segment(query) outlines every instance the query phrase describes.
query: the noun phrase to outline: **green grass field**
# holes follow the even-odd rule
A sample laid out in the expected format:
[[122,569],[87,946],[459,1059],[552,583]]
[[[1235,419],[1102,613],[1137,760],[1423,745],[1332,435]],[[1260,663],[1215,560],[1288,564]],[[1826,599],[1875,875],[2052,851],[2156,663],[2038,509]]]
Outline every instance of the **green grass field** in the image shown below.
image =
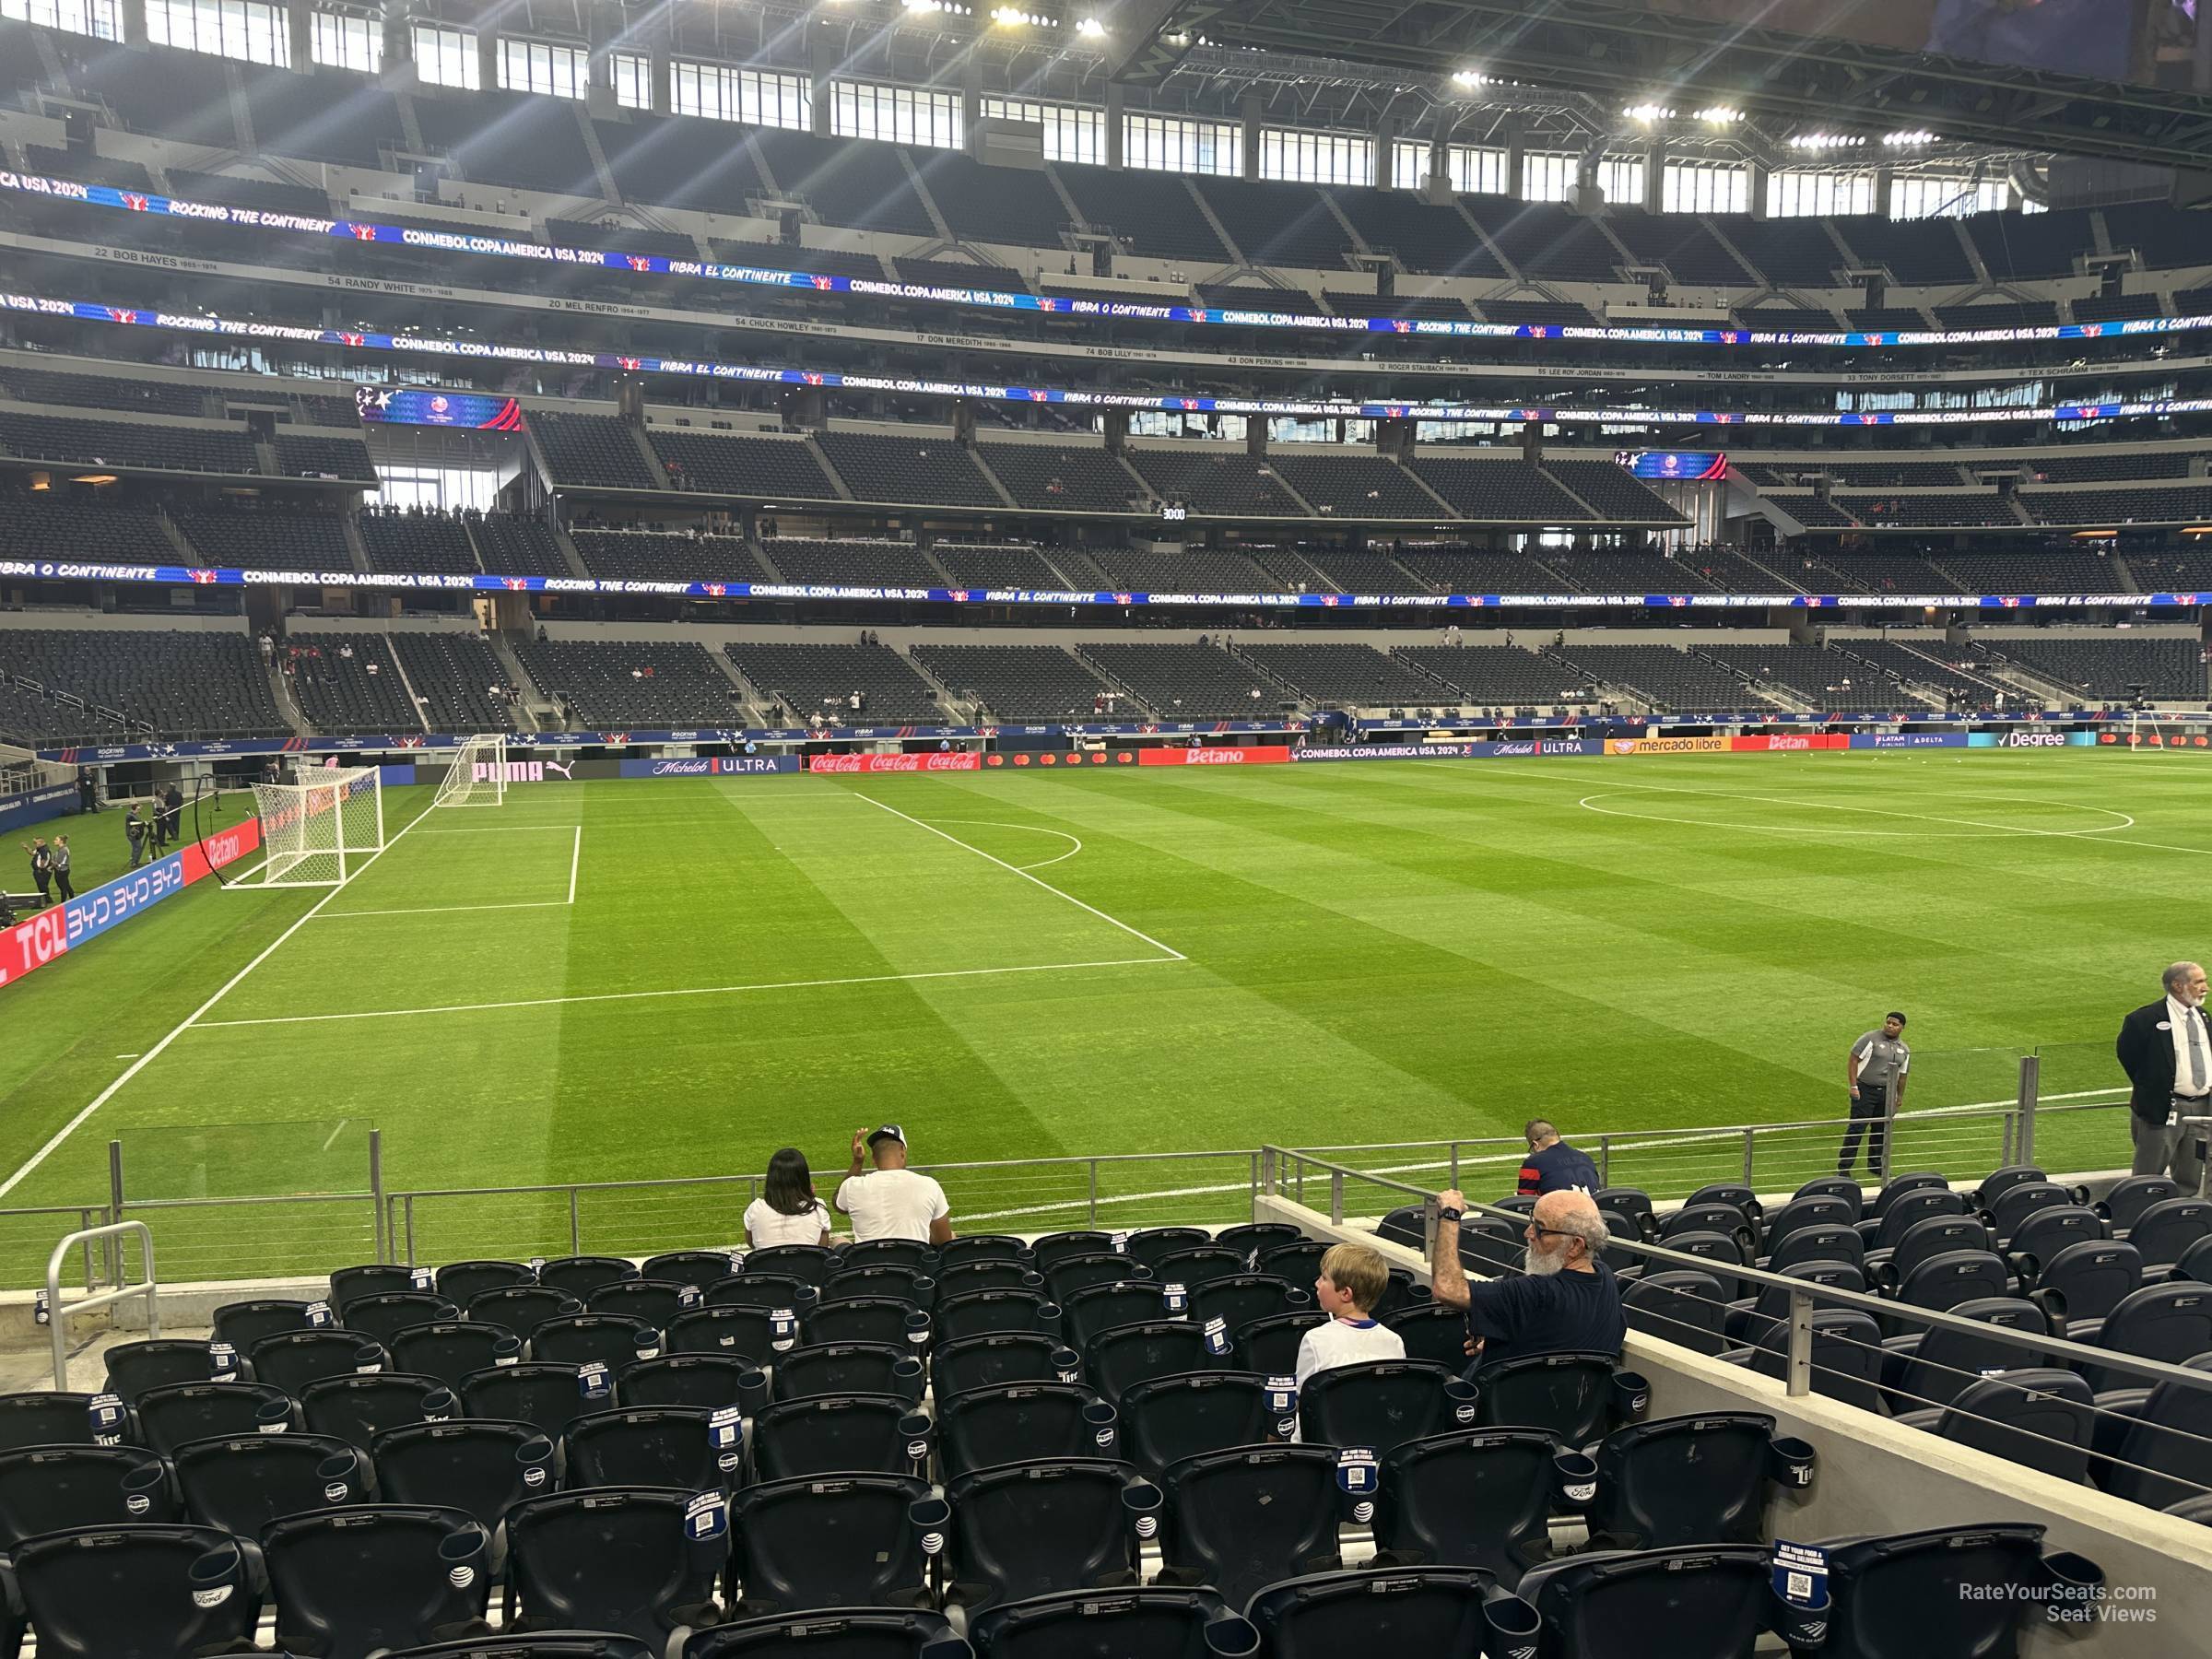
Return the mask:
[[[2110,1036],[2170,959],[2206,952],[2194,862],[2212,853],[2212,772],[2185,759],[2081,752],[1570,760],[830,778],[783,776],[515,787],[499,810],[428,812],[428,791],[388,793],[389,849],[338,892],[196,888],[6,991],[9,1041],[0,1046],[0,1206],[101,1203],[114,1138],[134,1199],[363,1191],[369,1128],[382,1131],[385,1187],[397,1191],[751,1174],[781,1145],[805,1148],[828,1193],[854,1128],[900,1120],[922,1163],[1237,1148],[1233,1158],[1102,1167],[1100,1214],[1119,1224],[1236,1214],[1255,1146],[1325,1147],[1506,1135],[1539,1111],[1582,1139],[1617,1132],[1616,1178],[1654,1185],[1741,1171],[1740,1142],[1640,1152],[1638,1131],[1836,1116],[1847,1043],[1891,1006],[1907,1009],[1918,1055],[1908,1109],[2009,1100],[2021,1053],[2042,1051],[2045,1096],[2113,1087]],[[233,1212],[154,1211],[167,1279],[322,1264],[370,1249],[369,1206],[329,1198]],[[565,1252],[571,1222],[566,1196],[419,1198],[409,1206],[418,1257]],[[729,1241],[745,1194],[689,1187],[587,1194],[574,1222],[587,1250]],[[1039,1230],[1083,1221],[1094,1177],[1081,1166],[947,1182],[967,1224]],[[2037,1147],[2046,1167],[2106,1167],[2124,1157],[2124,1124],[2111,1110],[2046,1119]],[[1903,1161],[1995,1162],[1995,1128],[1983,1124],[1909,1135]],[[64,1230],[60,1218],[27,1218],[0,1227],[0,1259],[18,1284]],[[79,825],[79,869],[94,867],[117,818]],[[1794,1147],[1800,1180],[1829,1159],[1825,1131]],[[1433,1153],[1358,1155],[1361,1168],[1436,1164]]]

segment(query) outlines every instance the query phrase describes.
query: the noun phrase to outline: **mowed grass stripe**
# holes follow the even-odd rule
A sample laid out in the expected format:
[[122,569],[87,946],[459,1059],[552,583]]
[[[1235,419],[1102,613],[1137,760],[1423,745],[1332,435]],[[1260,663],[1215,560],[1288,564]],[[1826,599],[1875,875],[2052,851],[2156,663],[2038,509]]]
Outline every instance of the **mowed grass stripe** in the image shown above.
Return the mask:
[[[1613,1130],[1833,1114],[1846,1041],[1888,1005],[1913,1009],[1917,1106],[2009,1095],[2015,1046],[2044,1047],[2046,1090],[2109,1086],[2111,1031],[2173,956],[2198,955],[2189,857],[2081,836],[1794,837],[1603,818],[1575,802],[1605,789],[1713,791],[1691,814],[1735,815],[1734,793],[1782,797],[1756,810],[1794,823],[1796,800],[2047,825],[2061,800],[2131,812],[2151,841],[2203,841],[2212,774],[2188,765],[2087,755],[1551,761],[869,779],[868,793],[1012,865],[1084,846],[1041,877],[1192,957],[1187,964],[848,987],[699,1005],[575,1005],[535,1014],[188,1032],[17,1194],[26,1201],[104,1192],[101,1148],[112,1128],[373,1119],[384,1124],[394,1185],[751,1171],[786,1140],[835,1167],[853,1128],[902,1120],[932,1160],[1510,1132],[1535,1108]],[[461,829],[554,825],[557,832],[409,837],[340,906],[431,889],[473,900],[567,881],[563,822],[586,824],[575,909],[315,922],[212,1014],[403,1006],[431,987],[464,1002],[729,982],[1138,955],[1119,930],[820,779],[793,778],[519,788],[498,812],[439,814]],[[319,895],[194,893],[8,991],[11,1041],[0,1056],[0,1127],[35,1146],[166,1032]],[[233,1191],[308,1160],[300,1135],[270,1135],[265,1163],[246,1137]],[[524,1218],[565,1236],[566,1212]]]

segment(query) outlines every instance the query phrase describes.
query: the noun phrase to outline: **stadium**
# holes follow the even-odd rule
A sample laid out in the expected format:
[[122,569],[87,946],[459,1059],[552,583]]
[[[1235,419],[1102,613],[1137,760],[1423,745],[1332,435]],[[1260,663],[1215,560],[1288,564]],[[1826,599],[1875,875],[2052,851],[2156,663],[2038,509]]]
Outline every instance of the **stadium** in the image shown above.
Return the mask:
[[1368,1646],[1512,1659],[2212,1656],[2212,1092],[2196,893],[2212,827],[2212,31],[2188,0],[0,0],[0,1659],[1307,1659]]

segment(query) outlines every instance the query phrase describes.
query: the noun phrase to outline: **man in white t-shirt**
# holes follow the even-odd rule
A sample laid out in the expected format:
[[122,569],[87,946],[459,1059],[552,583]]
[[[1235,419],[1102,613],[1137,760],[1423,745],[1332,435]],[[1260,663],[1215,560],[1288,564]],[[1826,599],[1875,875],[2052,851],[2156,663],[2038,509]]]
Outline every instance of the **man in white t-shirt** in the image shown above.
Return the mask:
[[[835,1206],[852,1218],[854,1241],[895,1237],[940,1246],[953,1238],[948,1202],[937,1181],[907,1169],[908,1147],[901,1126],[894,1124],[853,1135],[849,1170],[835,1196]],[[865,1162],[872,1158],[875,1169],[864,1172]]]

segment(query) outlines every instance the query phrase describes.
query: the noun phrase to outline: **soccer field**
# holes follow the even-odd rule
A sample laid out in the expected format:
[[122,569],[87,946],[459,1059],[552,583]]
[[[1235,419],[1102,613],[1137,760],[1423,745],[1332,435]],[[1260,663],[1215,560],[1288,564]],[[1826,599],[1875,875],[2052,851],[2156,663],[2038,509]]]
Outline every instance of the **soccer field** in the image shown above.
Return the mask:
[[[109,1140],[122,1140],[133,1197],[178,1198],[365,1189],[367,1130],[381,1129],[388,1190],[753,1173],[784,1144],[806,1150],[827,1193],[855,1128],[900,1120],[924,1162],[1510,1135],[1539,1111],[1574,1133],[1836,1116],[1847,1043],[1893,1006],[1912,1015],[1912,1109],[2010,1099],[2019,1053],[2042,1050],[2044,1095],[2113,1088],[2111,1035],[2170,959],[2206,952],[2196,862],[2212,854],[2212,773],[2190,758],[2088,752],[1627,759],[845,777],[782,776],[515,786],[501,809],[429,812],[427,789],[388,794],[389,848],[335,893],[196,889],[8,991],[0,1099],[6,1206],[104,1201]],[[170,1278],[332,1254],[331,1228],[368,1230],[354,1207],[274,1206],[252,1226],[171,1216]],[[418,1253],[567,1246],[567,1199],[425,1200]],[[685,1215],[645,1196],[592,1216],[587,1248],[729,1241],[743,1200]],[[1116,1173],[1116,1221],[1168,1219],[1176,1203],[1131,1204],[1133,1191],[1241,1183],[1242,1157]],[[2091,1113],[2038,1138],[2047,1166],[2109,1165],[2125,1155],[2117,1114]],[[1080,1221],[1006,1200],[951,1182],[958,1220],[1032,1230]],[[67,1229],[18,1223],[18,1249]]]

